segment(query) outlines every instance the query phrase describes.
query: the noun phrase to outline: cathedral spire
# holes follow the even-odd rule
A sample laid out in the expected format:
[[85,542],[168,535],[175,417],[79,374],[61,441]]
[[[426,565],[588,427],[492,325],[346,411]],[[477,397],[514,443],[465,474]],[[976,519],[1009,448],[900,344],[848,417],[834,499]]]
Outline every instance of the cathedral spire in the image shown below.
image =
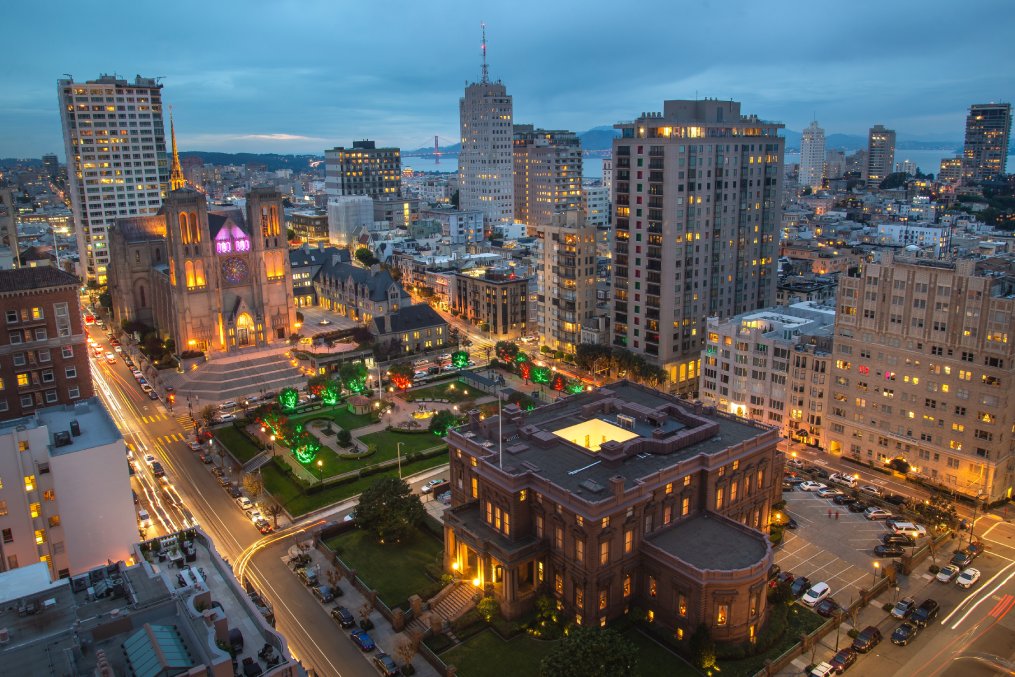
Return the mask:
[[185,187],[186,182],[179,159],[172,112],[170,109],[171,134],[172,154],[172,162],[170,178],[170,190],[176,190]]

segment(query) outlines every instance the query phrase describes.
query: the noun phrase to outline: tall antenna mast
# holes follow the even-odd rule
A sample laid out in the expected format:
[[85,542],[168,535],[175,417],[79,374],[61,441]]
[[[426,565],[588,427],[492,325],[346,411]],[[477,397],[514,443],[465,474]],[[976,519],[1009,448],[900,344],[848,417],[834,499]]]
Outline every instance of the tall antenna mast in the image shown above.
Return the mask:
[[482,35],[482,43],[481,47],[482,51],[482,72],[481,83],[488,84],[489,80],[488,73],[488,66],[487,62],[485,30],[485,23],[481,23]]

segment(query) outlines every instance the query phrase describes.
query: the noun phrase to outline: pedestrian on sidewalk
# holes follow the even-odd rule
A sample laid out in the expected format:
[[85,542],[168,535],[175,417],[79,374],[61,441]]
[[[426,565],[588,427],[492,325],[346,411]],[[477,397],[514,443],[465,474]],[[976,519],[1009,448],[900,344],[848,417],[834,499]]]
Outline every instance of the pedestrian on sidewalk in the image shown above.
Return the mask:
[[832,516],[832,511],[830,509],[827,511],[827,515],[830,520]]
[[835,514],[835,519],[838,520],[840,515],[839,511],[836,511]]

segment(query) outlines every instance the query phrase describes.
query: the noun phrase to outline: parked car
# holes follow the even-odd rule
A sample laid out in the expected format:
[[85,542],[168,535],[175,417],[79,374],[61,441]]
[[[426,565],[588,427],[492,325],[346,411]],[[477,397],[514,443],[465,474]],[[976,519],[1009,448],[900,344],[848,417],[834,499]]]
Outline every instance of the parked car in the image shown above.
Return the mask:
[[237,503],[241,509],[246,512],[250,511],[254,509],[254,505],[252,501],[248,498],[245,495],[237,499]]
[[425,494],[434,492],[436,488],[437,489],[448,483],[447,480],[438,478],[427,481],[421,488],[421,493]]
[[345,607],[340,605],[333,608],[331,612],[332,617],[339,623],[342,628],[352,628],[355,624],[355,620],[353,614]]
[[147,383],[145,383],[141,385],[141,387],[142,391],[146,393],[151,392],[153,389],[151,385]]
[[804,462],[797,458],[791,458],[786,461],[786,466],[788,466],[800,469],[804,468]]
[[892,617],[899,619],[904,619],[910,615],[916,608],[916,602],[914,598],[910,597],[906,597],[897,602],[895,606],[890,613]]
[[146,464],[150,466],[152,466],[156,461],[156,459],[154,455],[150,454],[146,454],[144,458]]
[[853,476],[843,473],[834,473],[828,477],[829,481],[846,486],[850,488],[855,488],[857,483],[857,478]]
[[981,576],[981,572],[977,569],[971,567],[962,571],[956,579],[955,582],[960,587],[968,589],[977,582]]
[[881,499],[888,503],[899,506],[903,506],[908,503],[908,499],[904,496],[897,494],[886,494]]
[[824,617],[832,617],[840,608],[836,601],[832,597],[827,597],[814,606],[815,612]]
[[384,677],[394,677],[401,674],[401,673],[394,660],[387,654],[382,651],[374,655],[373,663]]
[[973,560],[973,556],[965,550],[961,550],[954,553],[949,563],[961,569],[971,564]]
[[796,577],[792,572],[786,571],[780,571],[776,576],[773,582],[773,587],[784,584],[792,585],[792,584]]
[[815,481],[805,481],[800,484],[800,488],[804,491],[815,492],[826,488],[826,485]]
[[955,564],[950,564],[938,570],[937,579],[938,581],[944,583],[949,583],[957,577],[961,570],[959,566]]
[[785,477],[783,481],[786,483],[791,484],[797,486],[807,481],[802,478],[794,476],[789,477]]
[[366,631],[362,630],[354,630],[350,635],[350,639],[364,652],[369,652],[375,650],[375,643]]
[[803,576],[798,576],[793,582],[791,586],[791,592],[794,597],[798,597],[804,594],[810,587],[810,583],[809,579]]
[[242,490],[238,485],[227,482],[228,490],[229,495],[234,498],[238,498],[243,495]]
[[874,626],[868,626],[860,631],[852,644],[852,648],[859,653],[865,654],[872,650],[882,639],[882,635],[879,629]]
[[335,598],[334,589],[328,585],[319,585],[311,589],[314,595],[321,603],[331,603]]
[[158,400],[159,398],[158,394],[153,389],[149,389],[147,393],[148,398],[151,400]]
[[200,443],[196,441],[188,441],[187,444],[188,447],[191,451],[198,452],[204,451],[204,447]]
[[881,520],[890,518],[893,514],[886,510],[872,506],[866,509],[864,512],[866,519],[871,520]]
[[217,475],[217,481],[220,486],[229,490],[232,486],[232,482],[224,475]]
[[886,533],[882,535],[881,539],[884,544],[896,544],[908,547],[915,545],[915,540],[907,534],[903,533],[898,534]]
[[925,527],[905,520],[892,520],[888,525],[894,534],[904,534],[913,538],[918,539],[927,535],[927,531]]
[[837,674],[841,674],[856,662],[858,655],[854,649],[850,648],[844,648],[837,653],[828,661],[835,669]]
[[266,519],[263,518],[256,521],[255,524],[261,534],[268,534],[274,531],[272,524]]
[[819,582],[810,588],[801,598],[802,603],[808,606],[812,607],[830,595],[831,589],[827,583],[823,582]]
[[916,637],[919,632],[919,627],[909,622],[904,622],[898,626],[891,636],[892,643],[901,646],[905,646]]
[[304,584],[309,587],[315,587],[318,583],[318,574],[315,566],[310,565],[301,568],[296,571],[297,575]]
[[864,485],[859,488],[860,492],[866,493],[874,496],[881,497],[883,493],[881,489],[875,486],[871,485]]
[[911,614],[910,621],[919,627],[924,627],[939,614],[940,606],[934,599],[927,599]]
[[817,495],[821,498],[828,499],[833,499],[843,495],[842,491],[838,489],[828,487],[817,491]]
[[835,668],[829,662],[820,662],[814,666],[808,674],[808,677],[828,677],[831,675],[835,674]]
[[859,500],[855,499],[847,504],[846,505],[847,510],[852,513],[861,513],[866,511],[869,506]]
[[844,506],[855,501],[853,497],[840,492],[832,498],[834,504]]
[[828,479],[830,476],[829,472],[820,467],[816,466],[806,466],[803,471],[810,473],[815,476],[824,479]]
[[874,554],[879,557],[901,557],[905,551],[902,545],[891,543],[893,544],[880,544],[874,547]]

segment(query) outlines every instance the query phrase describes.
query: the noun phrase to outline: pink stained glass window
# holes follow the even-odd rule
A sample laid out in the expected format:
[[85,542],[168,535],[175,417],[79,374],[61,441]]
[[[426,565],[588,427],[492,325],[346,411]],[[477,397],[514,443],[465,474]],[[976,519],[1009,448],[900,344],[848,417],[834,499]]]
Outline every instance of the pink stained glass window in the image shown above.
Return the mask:
[[246,239],[238,239],[234,241],[235,247],[236,252],[245,252],[250,250],[250,240]]
[[216,249],[217,253],[221,254],[230,253],[232,250],[232,242],[228,240],[220,240],[216,242]]

